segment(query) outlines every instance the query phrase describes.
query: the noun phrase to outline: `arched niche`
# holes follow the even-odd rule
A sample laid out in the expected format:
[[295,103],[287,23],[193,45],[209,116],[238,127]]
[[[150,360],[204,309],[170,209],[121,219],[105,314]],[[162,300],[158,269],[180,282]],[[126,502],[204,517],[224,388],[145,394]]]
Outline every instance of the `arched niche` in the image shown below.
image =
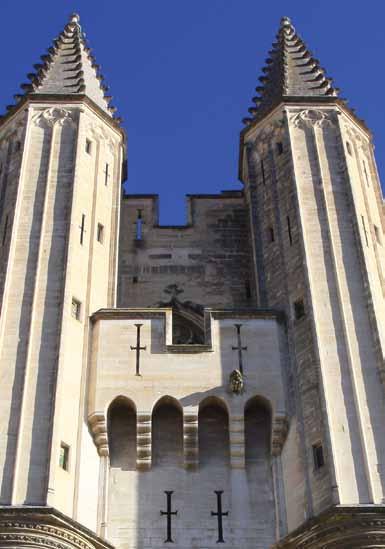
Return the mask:
[[174,467],[183,465],[183,412],[180,403],[175,399],[166,395],[160,399],[153,408],[152,417],[152,463],[153,467]]
[[200,403],[199,409],[198,420],[199,454],[199,462],[202,467],[213,465],[229,467],[230,461],[229,419],[227,407],[221,399],[214,397],[209,397]]
[[110,459],[110,466],[114,468],[119,468],[125,470],[134,470],[136,467],[136,450],[137,446],[136,439],[136,408],[132,401],[124,397],[118,397],[109,406],[107,417],[107,423],[109,447]]
[[259,397],[253,397],[246,403],[244,411],[245,447],[245,455],[246,467],[255,464],[265,462],[269,462],[270,458],[271,440],[271,408],[269,402]]

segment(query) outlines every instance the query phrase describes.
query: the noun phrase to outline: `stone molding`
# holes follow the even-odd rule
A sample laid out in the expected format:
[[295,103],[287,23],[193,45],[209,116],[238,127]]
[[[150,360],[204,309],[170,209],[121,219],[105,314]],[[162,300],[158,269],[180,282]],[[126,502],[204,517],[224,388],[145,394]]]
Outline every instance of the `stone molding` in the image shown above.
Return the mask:
[[284,445],[288,434],[289,428],[289,423],[287,415],[283,413],[278,413],[274,415],[272,422],[272,433],[271,452],[272,456],[277,456],[281,454]]
[[376,549],[385,548],[385,505],[368,505],[358,506],[336,506],[329,509],[317,517],[310,519],[302,526],[275,545],[273,549]]
[[93,412],[88,418],[88,422],[90,427],[94,442],[97,448],[99,456],[109,456],[108,436],[107,429],[107,421],[105,416],[103,412]]
[[94,533],[52,508],[46,507],[1,507],[0,512],[0,549],[18,546],[27,547],[42,547],[56,549],[111,549],[111,545],[97,537]]

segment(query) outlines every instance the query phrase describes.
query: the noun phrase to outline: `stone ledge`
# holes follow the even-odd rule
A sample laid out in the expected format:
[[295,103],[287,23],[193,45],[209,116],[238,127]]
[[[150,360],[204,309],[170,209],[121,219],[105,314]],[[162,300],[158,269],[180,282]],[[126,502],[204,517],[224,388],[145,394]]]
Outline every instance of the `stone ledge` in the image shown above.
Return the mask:
[[302,526],[287,536],[281,541],[273,546],[273,549],[374,549],[385,548],[385,505],[366,505],[346,506],[338,505],[330,508],[316,517],[310,519]]
[[0,548],[8,548],[17,546],[30,547],[42,547],[56,549],[113,549],[112,545],[99,537],[89,529],[51,507],[39,506],[0,506]]

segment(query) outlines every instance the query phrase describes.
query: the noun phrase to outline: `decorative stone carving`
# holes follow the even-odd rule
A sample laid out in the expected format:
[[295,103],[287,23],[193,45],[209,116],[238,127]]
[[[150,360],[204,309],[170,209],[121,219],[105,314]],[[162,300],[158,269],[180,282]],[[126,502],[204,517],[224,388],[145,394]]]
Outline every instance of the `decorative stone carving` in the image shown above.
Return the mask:
[[335,126],[335,121],[331,118],[332,113],[331,111],[327,111],[312,109],[306,109],[294,114],[290,115],[290,121],[295,127],[303,129],[307,128],[316,127],[322,127],[327,125],[331,126]]
[[381,506],[366,507],[362,505],[354,507],[336,506],[329,509],[319,516],[309,520],[302,526],[275,545],[274,549],[373,549],[385,548],[385,507]]
[[267,124],[259,129],[249,137],[245,144],[249,149],[254,150],[262,157],[266,155],[272,141],[282,139],[284,131],[284,122],[283,117],[275,120],[271,121]]
[[88,420],[95,444],[97,448],[99,456],[108,456],[109,454],[108,438],[107,429],[107,422],[105,416],[103,412],[95,412],[89,416]]
[[64,124],[68,124],[75,125],[75,113],[67,109],[55,107],[52,107],[41,111],[35,114],[32,119],[34,124],[41,127],[52,127],[56,124],[63,126]]
[[242,374],[240,370],[236,369],[230,373],[229,380],[229,387],[231,392],[238,395],[242,393],[243,392],[244,384],[244,379]]
[[89,116],[86,116],[86,130],[87,134],[91,136],[95,141],[102,142],[106,145],[110,153],[112,154],[115,152],[118,145],[118,142],[112,139],[112,138],[103,126],[96,123],[94,119]]
[[272,434],[271,451],[273,456],[277,456],[281,454],[283,446],[286,440],[288,432],[289,425],[288,420],[286,414],[276,414],[273,419],[272,426]]
[[85,531],[76,523],[70,519],[65,517],[49,507],[29,507],[26,509],[13,507],[0,509],[0,548],[7,548],[16,546],[25,547],[48,547],[54,549],[101,549],[109,546],[96,536],[89,531]]

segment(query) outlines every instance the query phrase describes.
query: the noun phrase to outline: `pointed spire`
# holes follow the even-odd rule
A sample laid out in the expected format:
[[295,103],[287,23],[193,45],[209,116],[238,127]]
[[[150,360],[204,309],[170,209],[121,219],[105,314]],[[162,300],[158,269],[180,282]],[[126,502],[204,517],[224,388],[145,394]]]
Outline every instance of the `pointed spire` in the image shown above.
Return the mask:
[[[69,21],[60,34],[53,42],[52,46],[47,50],[47,54],[41,56],[42,63],[34,65],[35,73],[28,73],[29,83],[20,85],[25,94],[18,94],[14,96],[17,103],[27,95],[43,94],[56,95],[75,95],[79,94],[88,96],[96,105],[112,116],[116,110],[110,103],[112,97],[105,94],[109,86],[103,83],[104,79],[100,72],[100,66],[96,64],[95,59],[92,54],[80,25],[80,16],[75,13],[70,16]],[[13,109],[13,106],[7,108]]]
[[281,102],[288,98],[322,98],[338,96],[339,90],[332,85],[332,80],[325,75],[325,71],[320,65],[318,60],[314,58],[304,42],[298,35],[289,17],[282,17],[280,27],[276,40],[266,60],[266,66],[262,69],[263,75],[259,79],[262,85],[255,88],[259,95],[253,98],[255,106],[249,109],[253,117],[244,119],[245,124],[250,124],[260,119]]

